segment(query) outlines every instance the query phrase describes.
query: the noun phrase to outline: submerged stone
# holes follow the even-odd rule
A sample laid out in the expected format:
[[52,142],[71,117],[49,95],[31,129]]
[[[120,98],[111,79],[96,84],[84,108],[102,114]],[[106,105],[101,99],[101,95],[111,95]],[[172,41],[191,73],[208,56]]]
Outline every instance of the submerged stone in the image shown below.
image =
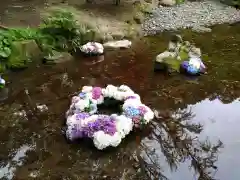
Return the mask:
[[26,40],[22,41],[19,41],[13,42],[11,46],[12,52],[8,60],[8,67],[11,68],[23,68],[27,67],[28,63],[29,63],[41,58],[42,57],[42,53],[35,40]]
[[53,51],[53,55],[45,56],[43,62],[47,64],[55,64],[62,63],[73,60],[74,59],[72,55],[70,53],[64,52]]
[[121,40],[117,41],[110,41],[103,44],[104,48],[113,49],[122,49],[122,48],[126,49],[131,47],[132,43],[131,41],[127,40]]
[[[165,51],[161,53],[156,57],[154,65],[154,71],[166,71],[171,73],[176,72],[187,72],[191,74],[197,74],[205,70],[205,67],[200,69],[201,68],[195,68],[197,72],[193,71],[193,67],[191,70],[189,63],[186,67],[186,62],[188,62],[193,61],[190,59],[198,58],[196,59],[201,59],[201,50],[193,45],[192,45],[187,41],[183,41],[181,37],[182,36],[176,35],[171,38],[171,40],[168,46],[168,50]],[[202,61],[201,64],[203,65]]]

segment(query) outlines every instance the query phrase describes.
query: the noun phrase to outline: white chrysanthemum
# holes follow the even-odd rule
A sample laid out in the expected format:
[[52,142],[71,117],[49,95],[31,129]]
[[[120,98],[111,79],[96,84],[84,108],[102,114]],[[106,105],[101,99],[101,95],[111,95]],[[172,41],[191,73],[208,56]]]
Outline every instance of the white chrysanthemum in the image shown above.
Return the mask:
[[121,101],[125,98],[124,97],[122,93],[123,92],[117,91],[115,91],[113,97],[115,99]]
[[133,92],[131,88],[125,85],[121,85],[119,88],[119,90],[127,92],[131,92],[129,91]]
[[113,136],[106,134],[102,131],[98,131],[93,134],[93,142],[96,148],[100,150],[101,150],[109,146],[117,147],[120,143],[121,141],[121,137],[117,131]]
[[127,108],[128,107],[135,107],[135,108],[142,104],[140,100],[138,99],[127,99],[124,103],[122,107],[123,110]]
[[68,116],[67,118],[66,123],[69,127],[70,126],[75,123],[76,123],[76,118],[75,114],[71,116]]
[[146,109],[147,111],[144,115],[145,122],[146,124],[151,121],[154,117],[154,113],[148,106],[144,105],[143,105]]
[[79,100],[76,104],[75,102],[75,108],[81,111],[85,111],[84,110],[87,106],[88,108],[90,104],[89,99],[83,99]]
[[103,91],[102,89],[102,93],[104,97],[114,98],[112,97],[114,97],[114,93],[117,91],[117,87],[116,87],[112,85],[108,85]]
[[92,86],[83,86],[82,91],[82,92],[87,93],[91,92],[93,88]]
[[97,102],[97,104],[101,104],[104,103],[104,97],[102,95],[96,100]]
[[132,119],[129,118],[123,115],[119,115],[121,116],[117,116],[116,119],[116,127],[117,131],[121,136],[121,138],[126,138],[124,137],[130,133],[131,130],[132,132],[133,124]]

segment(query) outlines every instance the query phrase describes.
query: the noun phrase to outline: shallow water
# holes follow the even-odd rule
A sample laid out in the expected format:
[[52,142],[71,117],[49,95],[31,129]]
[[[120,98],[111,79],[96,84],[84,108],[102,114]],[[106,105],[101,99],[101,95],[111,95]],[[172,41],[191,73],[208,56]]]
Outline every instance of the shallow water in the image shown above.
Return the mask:
[[[203,152],[198,139],[190,142],[189,137],[197,136],[201,141],[209,137],[209,142],[216,143],[219,139],[223,142],[224,148],[220,149],[219,158],[216,164],[220,169],[210,172],[218,179],[227,179],[236,180],[240,177],[240,173],[237,169],[240,161],[238,154],[240,147],[238,126],[240,103],[240,87],[239,78],[240,64],[239,60],[240,54],[240,24],[233,26],[223,25],[214,27],[212,33],[202,34],[196,34],[189,31],[180,32],[185,39],[195,43],[201,48],[208,67],[208,74],[194,79],[180,75],[176,76],[170,76],[158,73],[153,74],[152,59],[166,47],[169,35],[167,34],[134,42],[132,49],[107,52],[103,61],[96,58],[90,59],[78,58],[74,61],[52,66],[33,67],[21,72],[11,73],[5,77],[8,82],[9,98],[0,105],[0,179],[7,179],[79,179],[114,179],[147,179],[145,171],[154,170],[172,180],[191,180],[196,179],[198,175],[188,168],[193,158],[198,158],[195,163],[200,163],[208,154]],[[89,142],[81,142],[74,144],[68,144],[61,133],[64,121],[64,114],[68,107],[71,96],[85,85],[104,86],[108,84],[120,85],[125,83],[141,95],[143,102],[153,108],[163,112],[164,118],[156,120],[151,126],[153,130],[149,129],[141,133],[137,132],[131,135],[117,149],[110,149],[105,152],[96,151]],[[44,113],[35,113],[34,108],[35,103],[48,105],[48,111]],[[199,122],[205,126],[199,136],[195,132],[200,128],[189,124]],[[13,114],[24,109],[28,115],[19,117]],[[155,164],[150,166],[146,156],[152,158]],[[178,114],[174,117],[170,117],[169,114]],[[29,96],[24,91],[28,90]]]

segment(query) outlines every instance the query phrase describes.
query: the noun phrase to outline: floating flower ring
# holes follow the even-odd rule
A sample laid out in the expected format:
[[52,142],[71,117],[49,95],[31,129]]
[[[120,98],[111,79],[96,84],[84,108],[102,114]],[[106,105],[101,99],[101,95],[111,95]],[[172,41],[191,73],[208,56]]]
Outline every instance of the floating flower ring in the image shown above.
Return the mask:
[[[148,123],[154,118],[154,114],[152,110],[141,102],[140,96],[132,91],[128,86],[124,85],[118,87],[111,85],[109,85],[105,88],[86,86],[83,87],[81,93],[77,96],[72,97],[72,101],[69,109],[66,114],[66,126],[67,124],[66,137],[72,141],[76,139],[85,137],[93,139],[94,144],[96,148],[101,150],[109,146],[116,147],[118,146],[123,138],[132,131],[133,128],[138,128],[142,127]],[[103,104],[105,98],[111,98],[123,102],[122,108],[122,112],[120,115],[116,114],[106,115],[101,114],[97,114],[98,109],[97,105]]]

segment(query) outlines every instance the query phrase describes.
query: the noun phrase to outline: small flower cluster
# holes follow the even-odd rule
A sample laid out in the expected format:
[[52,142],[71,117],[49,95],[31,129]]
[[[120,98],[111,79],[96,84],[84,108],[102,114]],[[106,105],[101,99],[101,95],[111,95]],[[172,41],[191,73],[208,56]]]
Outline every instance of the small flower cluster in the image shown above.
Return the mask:
[[6,83],[4,79],[0,76],[0,88],[3,88],[4,87]]
[[181,68],[183,68],[188,74],[195,75],[201,73],[205,73],[206,69],[206,67],[202,61],[199,57],[192,57],[188,60],[190,61],[183,61],[181,64]]
[[104,49],[103,45],[97,42],[89,42],[84,45],[80,47],[81,52],[82,52],[89,55],[91,54],[96,55],[100,55],[104,53]]
[[[103,149],[109,146],[113,146],[114,147],[118,146],[123,138],[132,131],[133,127],[137,128],[141,127],[146,124],[154,118],[154,114],[150,108],[145,105],[141,103],[140,96],[132,91],[129,87],[124,85],[118,87],[111,85],[109,85],[105,88],[86,86],[83,87],[81,92],[79,95],[72,98],[72,102],[69,109],[66,114],[66,120],[67,128],[66,135],[69,140],[73,140],[79,138],[85,137],[92,138],[95,146],[99,149]],[[97,114],[97,105],[104,103],[104,98],[112,98],[124,102],[122,107],[123,113],[120,115],[114,114],[110,115],[105,115]]]

